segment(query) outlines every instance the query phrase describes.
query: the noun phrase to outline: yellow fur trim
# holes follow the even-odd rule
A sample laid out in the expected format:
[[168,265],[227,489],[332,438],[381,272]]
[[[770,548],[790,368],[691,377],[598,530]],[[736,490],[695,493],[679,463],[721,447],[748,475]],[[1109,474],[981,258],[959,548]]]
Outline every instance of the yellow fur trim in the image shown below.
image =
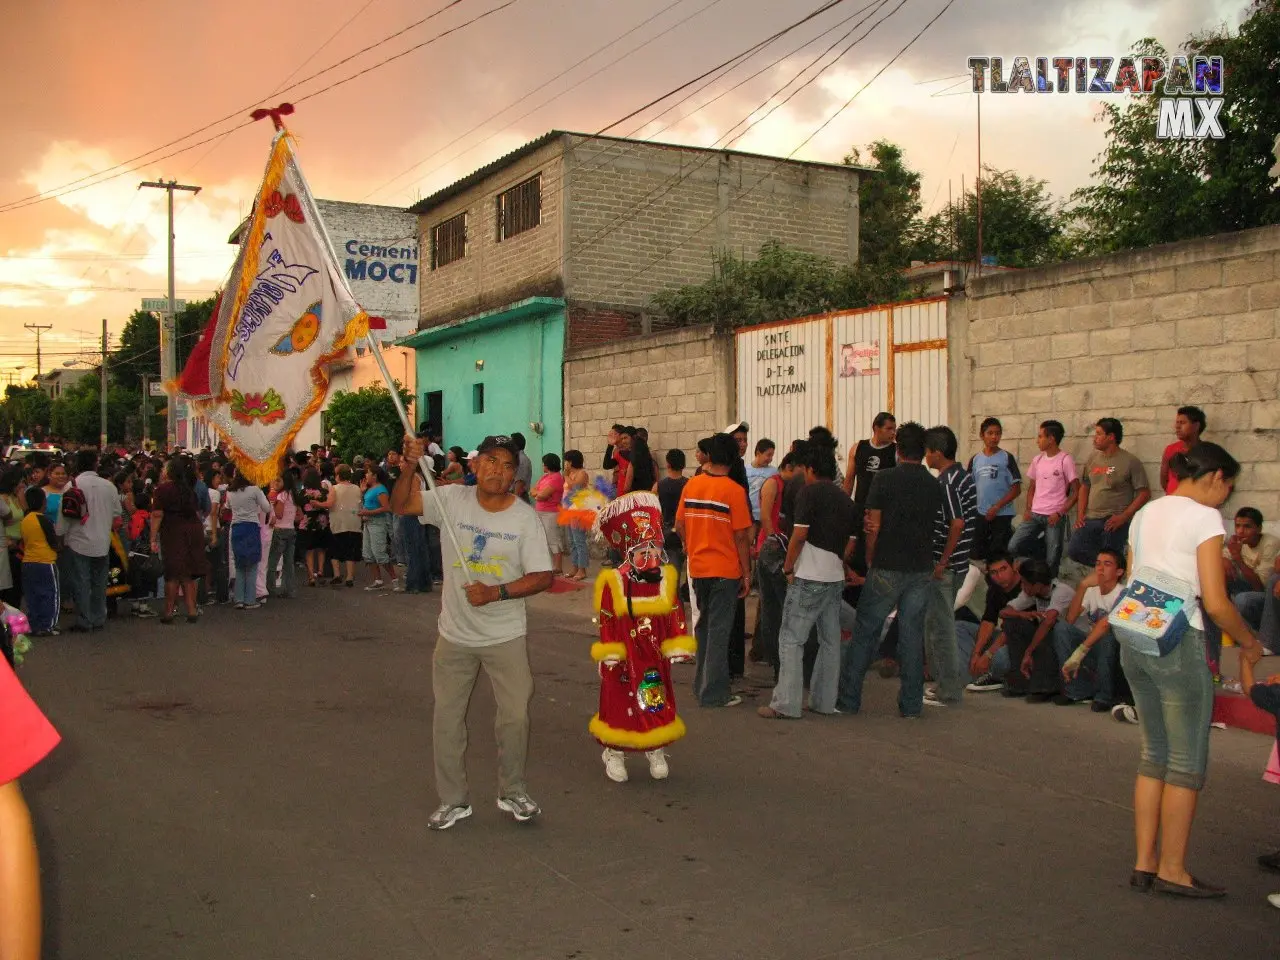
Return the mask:
[[[672,564],[664,564],[662,568],[662,579],[659,593],[651,597],[631,597],[631,609],[634,614],[640,616],[657,616],[672,612],[677,606],[678,573]],[[610,591],[615,615],[627,615],[627,600],[624,592],[620,574],[614,569],[601,570],[596,582],[594,600],[596,610],[600,610],[606,584]]]
[[614,728],[602,721],[599,714],[595,714],[589,724],[589,733],[598,740],[613,747],[639,751],[648,751],[670,744],[683,737],[687,731],[682,719],[677,716],[668,724],[642,733]]
[[626,660],[626,645],[618,642],[594,642],[591,648],[591,655],[594,661],[599,662],[609,659]]
[[697,643],[694,637],[686,635],[682,635],[667,639],[661,645],[660,649],[663,656],[669,658],[675,656],[694,656],[697,652]]

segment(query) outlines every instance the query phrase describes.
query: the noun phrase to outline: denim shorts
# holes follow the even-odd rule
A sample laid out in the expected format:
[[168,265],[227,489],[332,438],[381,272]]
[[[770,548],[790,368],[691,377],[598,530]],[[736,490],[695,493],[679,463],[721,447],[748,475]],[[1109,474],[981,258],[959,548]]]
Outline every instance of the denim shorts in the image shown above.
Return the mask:
[[1132,690],[1142,736],[1142,749],[1138,772],[1142,776],[1192,790],[1201,790],[1205,783],[1214,696],[1212,678],[1206,663],[1205,634],[1189,627],[1178,646],[1166,656],[1156,657],[1136,652],[1121,640],[1120,645],[1121,663]]

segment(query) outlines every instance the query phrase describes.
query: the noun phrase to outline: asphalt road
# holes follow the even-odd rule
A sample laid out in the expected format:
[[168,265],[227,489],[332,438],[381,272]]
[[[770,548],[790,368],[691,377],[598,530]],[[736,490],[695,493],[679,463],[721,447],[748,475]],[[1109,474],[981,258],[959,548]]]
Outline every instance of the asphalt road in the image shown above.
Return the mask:
[[[588,591],[536,598],[530,622],[536,680],[529,787],[546,812],[535,824],[517,825],[495,809],[491,697],[483,680],[473,701],[470,768],[476,816],[445,833],[431,833],[430,658],[439,599],[303,589],[302,597],[243,614],[219,607],[196,626],[114,621],[106,633],[42,641],[22,677],[64,736],[63,746],[24,783],[38,822],[46,878],[49,958],[176,958],[715,958],[1080,958],[1274,957],[1280,914],[1263,899],[1280,881],[1254,867],[1255,854],[1280,846],[1280,791],[1260,779],[1270,745],[1265,737],[1237,731],[1214,732],[1209,784],[1193,840],[1193,870],[1232,891],[1223,903],[1183,903],[1130,892],[1132,783],[1139,731],[1083,709],[1027,704],[985,694],[908,723],[895,715],[896,682],[871,677],[863,715],[771,723],[754,716],[767,691],[737,709],[684,711],[690,735],[671,750],[671,778],[655,784],[638,759],[625,786],[605,780],[597,746],[585,732],[596,694]],[[681,667],[680,690],[687,690],[692,668]]]

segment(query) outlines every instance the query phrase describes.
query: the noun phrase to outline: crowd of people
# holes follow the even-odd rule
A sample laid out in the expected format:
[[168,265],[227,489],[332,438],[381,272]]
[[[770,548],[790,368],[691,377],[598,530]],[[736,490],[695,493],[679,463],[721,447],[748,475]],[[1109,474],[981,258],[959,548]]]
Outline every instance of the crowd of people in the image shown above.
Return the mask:
[[[444,830],[472,814],[465,765],[467,703],[482,668],[494,683],[499,747],[499,808],[523,823],[541,813],[524,783],[532,681],[523,598],[550,588],[556,576],[581,582],[590,567],[583,493],[642,498],[611,514],[616,536],[604,540],[604,566],[626,571],[620,600],[629,616],[645,616],[632,589],[665,590],[655,543],[674,568],[697,642],[663,650],[674,662],[695,656],[692,696],[701,709],[740,705],[748,659],[772,669],[773,690],[758,716],[776,721],[861,712],[866,674],[900,678],[897,711],[909,721],[983,693],[1069,707],[1080,703],[1142,728],[1142,751],[1135,788],[1135,888],[1200,899],[1225,893],[1189,874],[1184,856],[1208,760],[1210,720],[1224,632],[1240,647],[1241,690],[1263,709],[1280,709],[1279,687],[1255,681],[1255,664],[1279,644],[1280,546],[1254,507],[1240,507],[1228,537],[1220,513],[1241,467],[1221,446],[1204,440],[1205,414],[1183,406],[1160,468],[1161,497],[1154,498],[1142,461],[1123,448],[1123,423],[1105,416],[1094,424],[1091,456],[1079,466],[1063,447],[1065,427],[1052,419],[1039,424],[1036,455],[1024,469],[1002,443],[999,419],[980,424],[981,448],[962,465],[955,432],[878,415],[841,466],[836,438],[822,425],[791,441],[775,467],[778,445],[739,421],[698,442],[692,476],[682,450],[668,450],[659,465],[643,428],[615,424],[595,478],[577,449],[544,455],[537,479],[522,436],[489,436],[475,450],[445,449],[428,426],[382,457],[342,459],[318,447],[295,454],[268,485],[255,486],[220,452],[101,459],[89,449],[64,462],[35,456],[0,475],[0,514],[10,538],[0,569],[5,601],[25,605],[36,634],[56,633],[62,592],[72,596],[75,631],[103,627],[111,585],[124,576],[137,615],[145,617],[150,586],[139,570],[164,583],[162,622],[173,622],[181,599],[188,621],[200,618],[202,601],[252,610],[270,596],[298,596],[301,576],[310,588],[353,588],[363,561],[367,591],[423,593],[444,585],[433,664],[435,768],[441,802],[427,826]],[[1129,586],[1150,581],[1185,591],[1186,605],[1175,630],[1160,617],[1159,656],[1112,618]],[[666,755],[634,731],[616,729],[603,742],[609,778],[626,780],[621,750],[647,749],[653,777],[667,776]],[[668,674],[647,692],[652,708],[669,711],[663,743],[679,733]],[[631,681],[606,642],[594,652],[607,673]],[[678,633],[686,621],[677,603],[669,626]],[[759,598],[749,631],[747,598]],[[1280,854],[1258,862],[1280,872]],[[437,493],[425,493],[423,463]],[[649,509],[662,528],[650,534]]]

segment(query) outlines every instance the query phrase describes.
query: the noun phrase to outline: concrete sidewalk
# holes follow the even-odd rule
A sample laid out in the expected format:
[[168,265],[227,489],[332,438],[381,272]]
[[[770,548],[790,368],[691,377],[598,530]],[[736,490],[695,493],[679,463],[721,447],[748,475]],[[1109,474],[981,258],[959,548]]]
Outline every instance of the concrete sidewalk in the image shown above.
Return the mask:
[[[197,626],[114,621],[105,634],[45,639],[33,652],[22,677],[66,741],[25,783],[39,826],[48,895],[49,957],[71,960],[201,958],[710,958],[1142,958],[1274,956],[1280,914],[1263,900],[1280,882],[1255,868],[1254,856],[1280,846],[1280,792],[1259,779],[1271,744],[1239,730],[1213,733],[1211,773],[1193,840],[1193,869],[1232,891],[1224,903],[1185,903],[1130,893],[1131,793],[1139,730],[1088,711],[971,695],[962,708],[929,709],[921,722],[902,722],[893,706],[897,683],[870,676],[863,715],[770,723],[754,716],[767,690],[737,709],[683,711],[690,735],[671,750],[672,778],[655,784],[635,759],[629,784],[610,783],[586,729],[597,696],[589,590],[535,598],[530,633],[536,679],[530,787],[546,814],[534,824],[519,826],[495,810],[491,696],[481,680],[470,714],[473,818],[440,835],[424,827],[436,800],[432,786],[430,660],[439,598],[303,589],[301,597],[244,613],[216,608]],[[676,674],[687,705],[692,668]]]

